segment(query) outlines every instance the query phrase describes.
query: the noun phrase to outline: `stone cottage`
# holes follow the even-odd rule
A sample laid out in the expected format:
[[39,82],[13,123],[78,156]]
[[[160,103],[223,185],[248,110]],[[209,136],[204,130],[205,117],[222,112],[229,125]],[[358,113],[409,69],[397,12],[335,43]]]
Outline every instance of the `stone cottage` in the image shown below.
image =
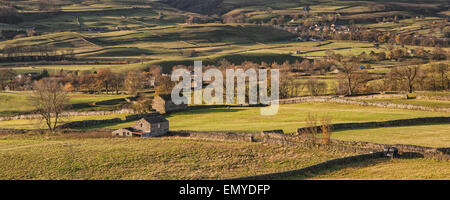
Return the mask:
[[145,117],[136,122],[134,126],[125,128],[119,129],[113,132],[112,133],[113,136],[134,137],[153,137],[165,135],[169,130],[169,121],[163,117],[161,116],[154,116],[150,117]]
[[153,100],[152,107],[153,109],[162,114],[168,113],[169,112],[185,110],[188,108],[187,104],[182,104],[178,105],[174,104],[171,100],[171,96],[170,94],[168,95],[156,95]]

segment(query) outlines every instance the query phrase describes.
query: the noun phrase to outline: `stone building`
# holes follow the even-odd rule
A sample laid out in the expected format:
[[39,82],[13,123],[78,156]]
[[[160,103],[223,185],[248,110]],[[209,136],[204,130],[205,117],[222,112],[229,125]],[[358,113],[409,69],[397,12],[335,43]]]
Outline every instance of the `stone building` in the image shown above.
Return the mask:
[[152,108],[158,112],[162,114],[163,114],[171,112],[185,110],[188,108],[187,104],[182,104],[178,105],[174,104],[171,100],[171,96],[169,95],[156,95],[154,98],[152,105]]
[[134,137],[152,137],[166,135],[169,130],[169,121],[163,117],[161,116],[154,116],[150,117],[145,117],[136,122],[134,126],[125,128],[119,129],[113,132],[112,133],[113,136]]

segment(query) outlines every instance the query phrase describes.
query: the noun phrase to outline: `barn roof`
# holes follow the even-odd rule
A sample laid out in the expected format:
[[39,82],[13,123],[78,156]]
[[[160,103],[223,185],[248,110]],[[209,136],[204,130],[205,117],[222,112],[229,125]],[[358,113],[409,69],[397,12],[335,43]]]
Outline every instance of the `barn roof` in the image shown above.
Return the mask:
[[149,117],[144,117],[143,119],[149,123],[157,123],[168,122],[168,120],[161,116],[153,116]]
[[159,97],[165,101],[171,101],[171,95],[169,94],[158,94]]

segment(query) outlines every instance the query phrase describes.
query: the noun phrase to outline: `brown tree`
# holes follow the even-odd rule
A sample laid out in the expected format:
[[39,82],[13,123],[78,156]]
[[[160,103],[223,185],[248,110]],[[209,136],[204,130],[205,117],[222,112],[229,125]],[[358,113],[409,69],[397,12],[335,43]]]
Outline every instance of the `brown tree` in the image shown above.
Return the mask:
[[124,86],[125,88],[129,93],[130,94],[137,94],[138,91],[144,89],[148,87],[150,82],[150,74],[148,73],[143,72],[139,71],[130,71],[125,78],[124,82]]
[[168,76],[161,76],[156,82],[156,94],[171,94],[172,90],[175,85],[175,82],[172,82],[170,77]]
[[102,88],[106,90],[106,93],[107,95],[110,90],[114,76],[114,73],[109,69],[101,69],[97,74],[96,78],[97,84],[95,84],[99,86],[99,88]]
[[69,100],[69,98],[62,85],[57,79],[46,78],[36,82],[34,86],[34,91],[31,97],[34,107],[36,111],[41,117],[41,118],[45,123],[50,131],[54,131],[58,123],[62,113],[67,107]]
[[341,76],[345,81],[348,95],[353,95],[354,93],[355,86],[354,82],[353,82],[357,75],[357,71],[359,70],[359,63],[351,61],[346,61],[348,62],[342,62],[341,67]]
[[13,86],[14,80],[16,76],[17,75],[15,71],[11,69],[0,69],[0,90],[2,90],[6,88],[8,86],[9,89],[13,89]]
[[432,72],[438,75],[439,77],[441,90],[445,90],[445,89],[450,87],[447,83],[448,83],[450,71],[449,65],[444,63],[439,63],[437,64],[433,64],[431,67]]
[[412,66],[405,66],[394,68],[391,72],[393,76],[392,77],[406,84],[409,94],[410,93],[414,92],[413,91],[416,79],[418,76],[420,70],[418,66],[416,65]]

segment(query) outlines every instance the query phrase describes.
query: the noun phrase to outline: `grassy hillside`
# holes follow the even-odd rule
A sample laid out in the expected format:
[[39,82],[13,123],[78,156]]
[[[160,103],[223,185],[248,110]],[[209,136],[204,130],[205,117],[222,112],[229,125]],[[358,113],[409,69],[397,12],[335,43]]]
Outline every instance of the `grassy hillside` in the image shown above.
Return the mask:
[[[244,131],[259,132],[263,130],[283,129],[286,133],[291,133],[295,132],[297,128],[304,127],[306,118],[309,113],[316,114],[320,117],[327,115],[332,118],[332,123],[353,122],[382,121],[397,119],[415,118],[437,116],[449,116],[449,113],[430,112],[410,110],[377,108],[375,107],[366,107],[342,104],[322,103],[305,103],[301,104],[291,104],[281,105],[278,114],[271,116],[264,116],[260,115],[260,108],[208,108],[188,111],[171,114],[166,116],[170,122],[171,129],[176,130],[218,131],[231,131],[246,132]],[[94,128],[118,128],[130,126],[133,122],[128,123],[107,125]]]
[[395,159],[391,160],[382,159],[365,162],[366,163],[356,163],[332,168],[321,172],[299,177],[293,177],[289,179],[292,179],[334,180],[450,180],[450,163],[447,161],[439,161],[427,159]]
[[413,126],[391,127],[364,129],[345,130],[333,132],[332,138],[343,140],[358,141],[365,141],[378,143],[385,144],[407,144],[423,146],[440,147],[450,147],[450,124],[432,124],[428,125],[417,125]]
[[[186,25],[164,26],[135,30],[98,33],[82,33],[68,32],[54,33],[0,42],[0,48],[10,45],[51,45],[60,53],[66,50],[73,50],[75,60],[70,62],[57,62],[53,64],[44,61],[38,62],[8,62],[2,63],[2,65],[11,66],[18,70],[25,71],[37,71],[43,68],[62,68],[66,70],[89,70],[108,67],[114,70],[127,70],[145,67],[149,64],[159,64],[169,69],[176,64],[192,65],[193,60],[204,60],[206,64],[212,64],[223,58],[227,59],[238,64],[244,61],[265,61],[270,63],[276,61],[281,63],[296,50],[265,52],[260,50],[286,47],[279,42],[287,42],[295,36],[287,32],[263,26],[249,25],[235,25],[209,24],[207,25]],[[33,66],[33,68],[21,68],[20,65]],[[296,57],[287,59],[292,61]],[[101,64],[106,62],[110,65]]]
[[254,175],[295,169],[304,167],[328,160],[351,155],[347,153],[333,152],[295,147],[268,146],[256,143],[226,142],[199,141],[179,138],[161,138],[147,139],[125,138],[85,138],[75,134],[57,136],[25,135],[17,136],[6,135],[0,136],[0,179],[128,179],[146,179],[220,179]]

